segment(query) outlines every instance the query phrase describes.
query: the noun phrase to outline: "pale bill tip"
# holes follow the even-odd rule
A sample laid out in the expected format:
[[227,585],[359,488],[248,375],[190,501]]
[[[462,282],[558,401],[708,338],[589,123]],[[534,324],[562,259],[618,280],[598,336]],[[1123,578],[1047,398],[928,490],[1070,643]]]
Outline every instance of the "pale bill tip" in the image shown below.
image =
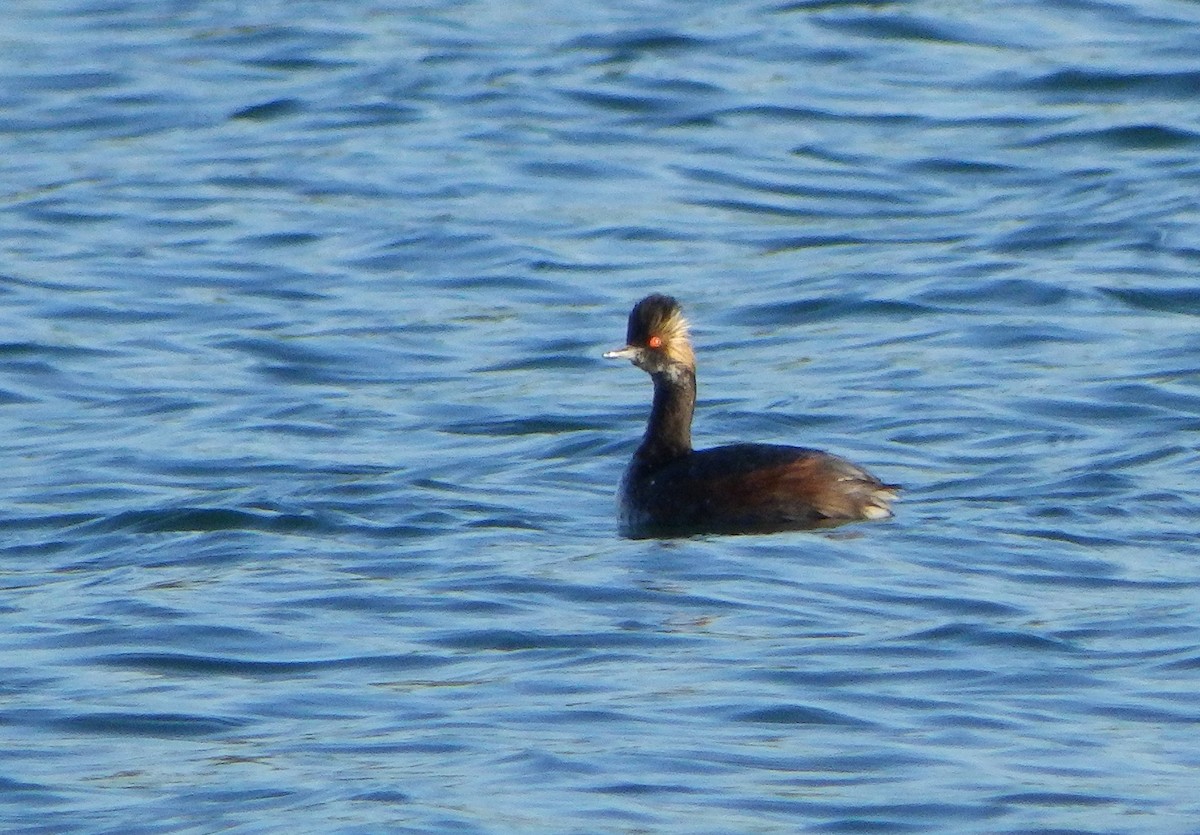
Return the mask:
[[632,358],[636,353],[636,349],[632,346],[626,346],[619,349],[606,352],[603,355],[604,358],[617,359],[623,359]]

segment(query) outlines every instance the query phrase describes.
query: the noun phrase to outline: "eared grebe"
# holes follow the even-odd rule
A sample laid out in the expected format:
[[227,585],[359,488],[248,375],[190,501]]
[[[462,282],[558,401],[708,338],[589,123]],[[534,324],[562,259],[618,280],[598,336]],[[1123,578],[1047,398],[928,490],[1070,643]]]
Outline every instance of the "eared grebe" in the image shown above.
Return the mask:
[[629,315],[626,347],[603,354],[608,358],[628,359],[651,375],[655,389],[646,433],[625,474],[620,491],[621,528],[627,537],[677,533],[746,533],[822,527],[860,520],[881,519],[892,516],[889,505],[900,488],[884,483],[865,470],[837,456],[808,448],[762,444],[736,444],[695,452],[691,446],[691,426],[696,396],[695,360],[686,322],[676,299],[655,293],[639,301]]

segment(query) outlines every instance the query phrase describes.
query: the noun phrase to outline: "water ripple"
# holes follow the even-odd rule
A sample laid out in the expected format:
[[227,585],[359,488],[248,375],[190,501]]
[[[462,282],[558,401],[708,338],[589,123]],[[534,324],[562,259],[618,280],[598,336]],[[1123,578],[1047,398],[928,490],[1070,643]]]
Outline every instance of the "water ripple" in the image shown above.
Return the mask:
[[445,661],[421,656],[384,656],[294,661],[266,660],[174,653],[154,653],[126,652],[100,656],[95,659],[99,664],[151,673],[190,676],[236,676],[265,677],[317,673],[327,670],[350,670],[363,669],[382,672],[391,672],[439,666]]

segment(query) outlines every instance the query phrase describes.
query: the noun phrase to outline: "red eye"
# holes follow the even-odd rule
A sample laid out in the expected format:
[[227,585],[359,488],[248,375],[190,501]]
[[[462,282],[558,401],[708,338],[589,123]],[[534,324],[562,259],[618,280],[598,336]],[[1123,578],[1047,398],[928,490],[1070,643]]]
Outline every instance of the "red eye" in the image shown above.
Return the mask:
[[663,342],[661,337],[657,335],[652,335],[649,339],[647,344],[650,348],[655,349],[661,348]]

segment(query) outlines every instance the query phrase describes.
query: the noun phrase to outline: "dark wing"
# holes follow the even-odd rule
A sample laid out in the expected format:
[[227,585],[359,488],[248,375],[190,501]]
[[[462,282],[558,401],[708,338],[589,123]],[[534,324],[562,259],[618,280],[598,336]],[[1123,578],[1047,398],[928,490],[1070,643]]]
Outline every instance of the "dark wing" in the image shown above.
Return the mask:
[[738,444],[696,452],[667,467],[654,478],[662,496],[679,498],[684,506],[696,509],[688,524],[719,527],[787,525],[818,525],[831,522],[885,518],[891,515],[889,504],[899,488],[886,484],[847,460],[815,449],[761,444]]

